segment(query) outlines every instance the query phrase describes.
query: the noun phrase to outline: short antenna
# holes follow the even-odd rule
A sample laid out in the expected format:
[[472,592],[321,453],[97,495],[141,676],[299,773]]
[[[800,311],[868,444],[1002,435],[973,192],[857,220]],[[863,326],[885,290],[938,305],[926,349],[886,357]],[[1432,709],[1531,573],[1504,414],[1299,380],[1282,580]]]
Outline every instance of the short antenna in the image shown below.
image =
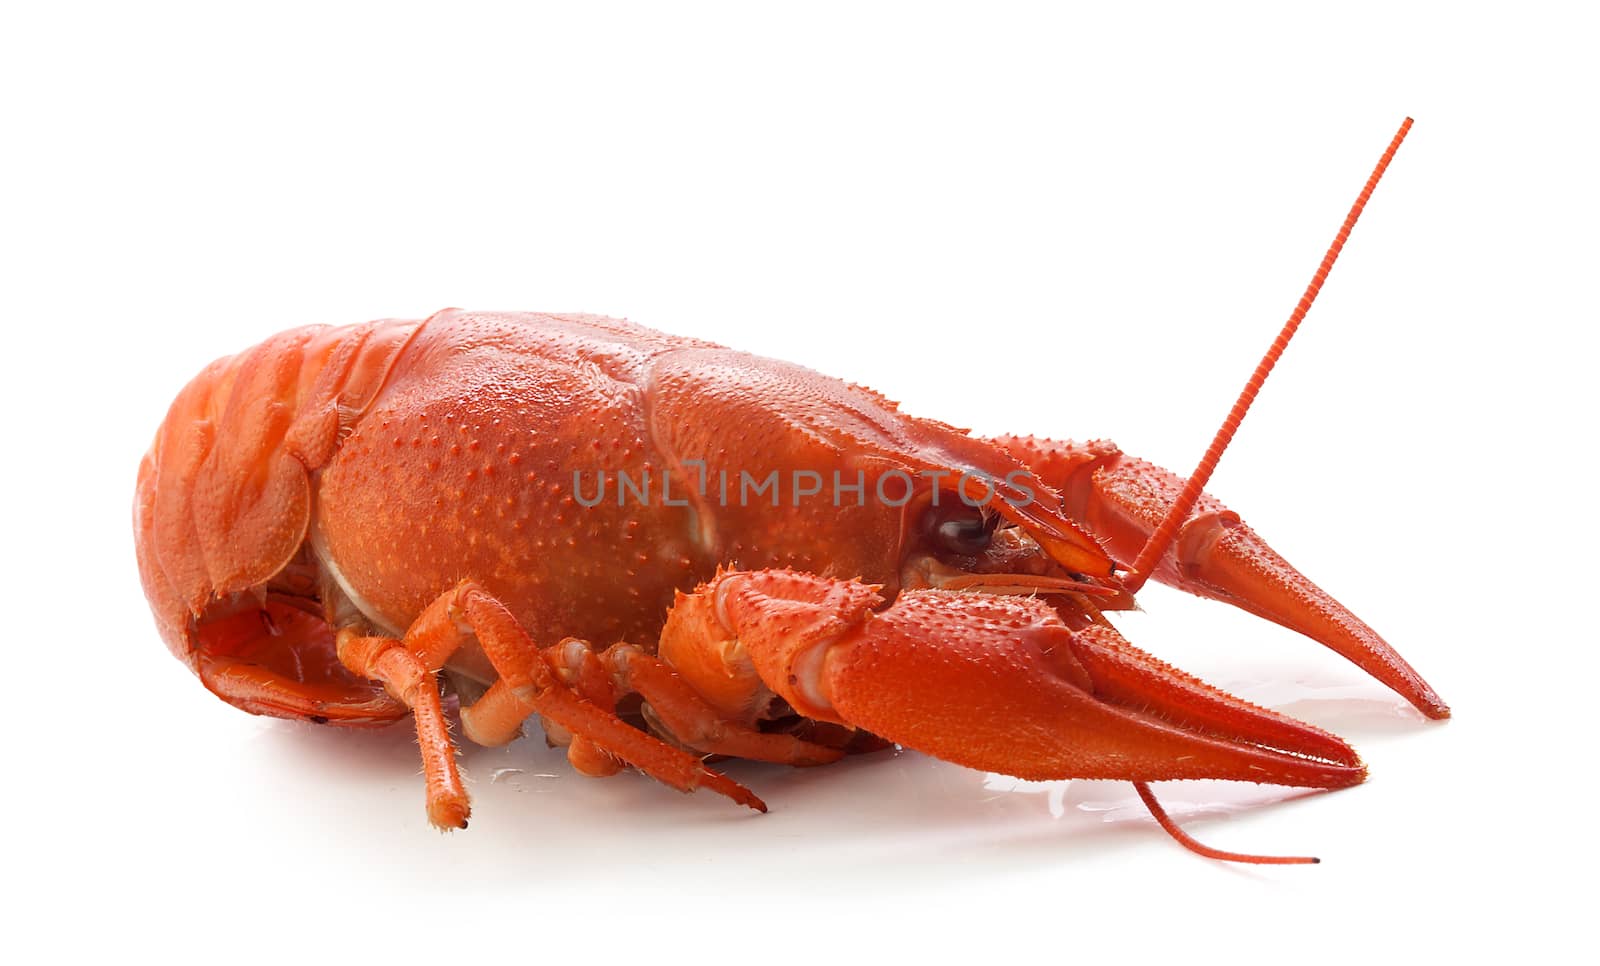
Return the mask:
[[1179,528],[1189,515],[1256,396],[1313,303],[1368,200],[1413,123],[1407,116],[1384,152],[1352,207],[1293,312],[1259,363],[1213,439],[1195,471],[1187,480],[1177,499],[1140,551],[1123,583],[1128,592],[1136,592],[1146,581],[1160,559],[1169,548]]

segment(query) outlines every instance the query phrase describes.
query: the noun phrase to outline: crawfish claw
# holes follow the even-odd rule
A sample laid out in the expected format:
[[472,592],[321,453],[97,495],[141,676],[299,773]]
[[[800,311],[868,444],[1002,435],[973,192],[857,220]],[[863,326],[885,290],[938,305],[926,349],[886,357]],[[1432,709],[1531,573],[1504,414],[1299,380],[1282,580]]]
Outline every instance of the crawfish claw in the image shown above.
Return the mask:
[[861,728],[906,746],[965,766],[1036,780],[1088,778],[1148,781],[1187,778],[1215,778],[1321,788],[1341,788],[1361,782],[1366,772],[1353,748],[1332,734],[1240,700],[1160,662],[1101,624],[1071,630],[1051,606],[1038,599],[938,590],[905,591],[887,608],[871,586],[788,571],[728,572],[678,606],[714,608],[718,620],[749,657],[769,687],[803,715]]
[[[1301,633],[1340,653],[1435,720],[1449,717],[1451,711],[1434,689],[1374,630],[1290,564],[1219,500],[1203,494],[1170,547],[1159,559],[1150,574],[1153,579],[1203,597],[1223,601]],[[1115,557],[1133,560],[1181,492],[1185,480],[1162,467],[1125,455],[1110,442],[1066,443],[1011,436],[999,441],[1062,492],[1066,513],[1091,531]]]

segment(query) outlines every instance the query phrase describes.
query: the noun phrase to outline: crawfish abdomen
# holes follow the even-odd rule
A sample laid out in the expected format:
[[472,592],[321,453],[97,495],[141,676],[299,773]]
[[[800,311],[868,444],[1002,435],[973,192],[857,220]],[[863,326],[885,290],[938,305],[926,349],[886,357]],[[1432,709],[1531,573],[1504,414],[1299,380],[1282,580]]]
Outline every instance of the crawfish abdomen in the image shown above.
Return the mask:
[[344,327],[311,326],[285,332],[239,354],[216,361],[194,378],[175,399],[140,467],[135,507],[135,527],[141,576],[164,639],[177,656],[193,666],[197,623],[208,608],[235,595],[263,587],[296,557],[306,536],[312,507],[311,475],[331,457],[338,443],[379,392],[420,322],[389,320]]

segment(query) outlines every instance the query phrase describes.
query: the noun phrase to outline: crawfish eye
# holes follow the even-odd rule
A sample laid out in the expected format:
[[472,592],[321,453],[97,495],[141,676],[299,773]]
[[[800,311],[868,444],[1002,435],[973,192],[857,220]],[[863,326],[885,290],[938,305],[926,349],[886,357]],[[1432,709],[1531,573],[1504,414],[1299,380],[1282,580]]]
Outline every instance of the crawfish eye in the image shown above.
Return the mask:
[[944,506],[931,510],[930,519],[933,542],[942,550],[951,554],[966,556],[976,556],[988,548],[994,531],[1000,520],[999,515],[985,515],[980,509],[958,503],[954,506]]

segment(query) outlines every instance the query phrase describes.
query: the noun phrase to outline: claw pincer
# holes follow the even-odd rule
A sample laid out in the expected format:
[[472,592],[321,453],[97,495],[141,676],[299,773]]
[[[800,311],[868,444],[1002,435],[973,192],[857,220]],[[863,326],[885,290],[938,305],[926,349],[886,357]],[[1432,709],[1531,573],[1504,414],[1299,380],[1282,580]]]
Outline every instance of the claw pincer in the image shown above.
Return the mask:
[[[1155,580],[1202,597],[1223,601],[1311,637],[1348,659],[1404,697],[1430,718],[1448,718],[1449,708],[1430,685],[1382,637],[1319,586],[1300,573],[1219,500],[1203,492],[1149,575]],[[1124,454],[1111,442],[1072,443],[1025,437],[1003,437],[995,441],[1026,462],[1062,495],[1064,512],[1095,534],[1115,557],[1132,561],[1148,542],[1179,497],[1186,480],[1164,468]]]
[[1361,782],[1366,772],[1353,748],[1329,733],[1242,701],[1164,664],[1126,642],[1110,627],[1097,622],[1073,631],[1043,599],[936,590],[906,590],[889,606],[871,585],[786,571],[725,573],[676,605],[663,635],[664,654],[702,647],[721,656],[721,668],[702,660],[676,661],[677,666],[732,676],[751,666],[782,700],[806,717],[862,728],[889,740],[968,767],[1038,780],[1096,778],[1144,781],[1193,778],[1219,778],[1332,789]]

